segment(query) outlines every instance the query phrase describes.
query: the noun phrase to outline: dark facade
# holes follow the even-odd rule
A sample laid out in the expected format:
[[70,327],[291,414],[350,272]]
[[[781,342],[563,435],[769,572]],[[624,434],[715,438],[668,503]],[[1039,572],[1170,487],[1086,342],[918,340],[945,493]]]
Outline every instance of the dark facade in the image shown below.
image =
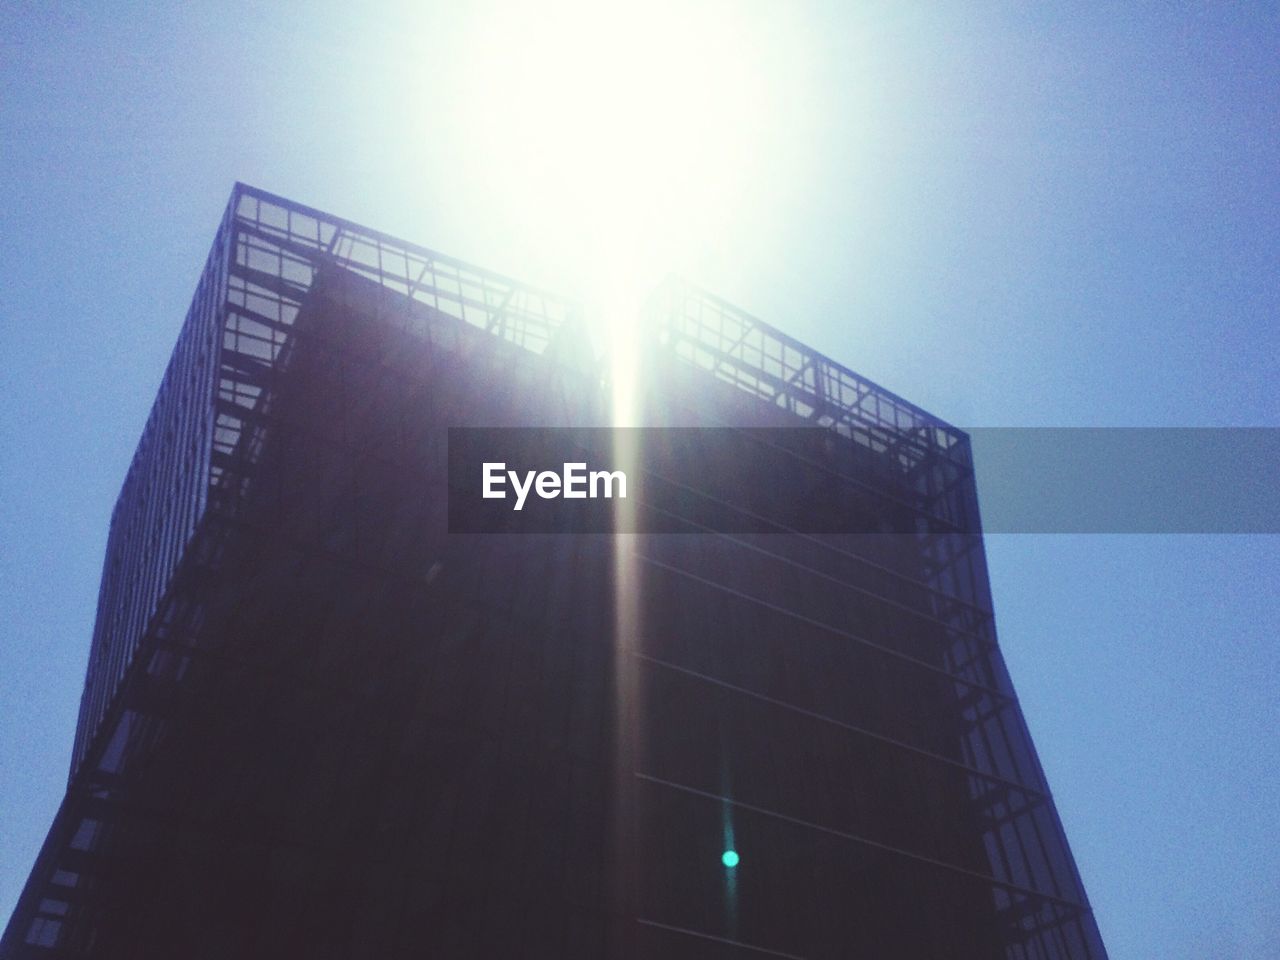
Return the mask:
[[[449,426],[608,424],[608,383],[588,352],[573,303],[245,186],[236,187],[113,517],[68,791],[0,946],[12,957],[686,957],[1105,958],[1105,953],[996,643],[966,435],[715,298],[672,282],[648,306],[642,420],[659,426],[823,426],[838,442],[829,462],[803,464],[785,450],[764,453],[743,480],[813,499],[880,504],[896,533],[811,534],[765,516],[768,532],[631,535],[448,534],[445,445]],[[698,496],[721,496],[712,477]]]

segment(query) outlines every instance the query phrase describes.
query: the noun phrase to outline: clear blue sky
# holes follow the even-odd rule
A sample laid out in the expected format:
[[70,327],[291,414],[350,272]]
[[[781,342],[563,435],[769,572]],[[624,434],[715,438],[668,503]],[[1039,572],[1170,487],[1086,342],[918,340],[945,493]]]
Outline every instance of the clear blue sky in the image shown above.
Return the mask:
[[[863,4],[742,5],[775,21],[742,55],[770,62],[778,81],[760,107],[771,174],[737,183],[735,226],[695,248],[680,265],[692,279],[960,426],[1051,425],[1280,426],[1280,13],[1270,4]],[[126,4],[15,4],[0,12],[0,603],[0,919],[7,918],[64,788],[110,511],[232,183],[239,179],[519,277],[572,288],[573,269],[538,241],[540,225],[516,204],[494,203],[474,135],[487,118],[471,91],[486,6],[315,4],[293,13],[264,4],[145,9]],[[1115,960],[1280,957],[1280,536],[993,536],[988,546],[1001,641],[1107,944]]]

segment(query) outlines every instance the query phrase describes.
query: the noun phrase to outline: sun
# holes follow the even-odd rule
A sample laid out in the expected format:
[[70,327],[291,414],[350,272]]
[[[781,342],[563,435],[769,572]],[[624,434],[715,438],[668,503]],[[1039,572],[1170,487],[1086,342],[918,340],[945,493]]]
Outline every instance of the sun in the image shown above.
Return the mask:
[[668,272],[686,272],[689,263],[733,233],[737,211],[768,185],[770,132],[780,99],[785,99],[770,21],[743,3],[655,0],[639,3],[546,0],[529,4],[489,4],[476,19],[464,60],[467,102],[461,112],[491,218],[519,234],[553,264],[560,280],[576,290],[611,328],[625,324],[646,289]]

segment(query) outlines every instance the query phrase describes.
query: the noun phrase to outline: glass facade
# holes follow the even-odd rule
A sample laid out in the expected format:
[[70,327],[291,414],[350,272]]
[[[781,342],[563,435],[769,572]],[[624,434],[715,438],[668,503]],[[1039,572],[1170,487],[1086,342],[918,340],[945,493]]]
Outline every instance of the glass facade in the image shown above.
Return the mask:
[[[2,943],[6,956],[693,957],[1105,958],[1105,954],[996,642],[966,435],[708,294],[671,282],[647,306],[643,416],[650,425],[823,426],[845,441],[805,482],[875,496],[918,521],[912,534],[449,535],[445,443],[449,426],[607,424],[608,386],[588,351],[574,303],[245,186],[236,187],[113,518],[69,788]],[[795,463],[760,460],[748,483],[794,482]]]

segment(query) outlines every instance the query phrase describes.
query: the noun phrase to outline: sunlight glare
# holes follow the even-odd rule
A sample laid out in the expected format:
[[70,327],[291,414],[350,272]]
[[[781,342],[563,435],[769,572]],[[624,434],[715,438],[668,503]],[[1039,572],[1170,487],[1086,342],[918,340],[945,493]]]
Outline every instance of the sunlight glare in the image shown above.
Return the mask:
[[[522,233],[570,289],[586,301],[589,314],[607,325],[612,340],[631,327],[642,295],[668,272],[679,272],[733,228],[734,210],[767,176],[765,146],[778,85],[765,76],[767,27],[750,4],[664,0],[642,3],[547,0],[541,3],[495,6],[478,22],[468,56],[471,136],[494,220]],[[610,353],[630,353],[615,342]]]

